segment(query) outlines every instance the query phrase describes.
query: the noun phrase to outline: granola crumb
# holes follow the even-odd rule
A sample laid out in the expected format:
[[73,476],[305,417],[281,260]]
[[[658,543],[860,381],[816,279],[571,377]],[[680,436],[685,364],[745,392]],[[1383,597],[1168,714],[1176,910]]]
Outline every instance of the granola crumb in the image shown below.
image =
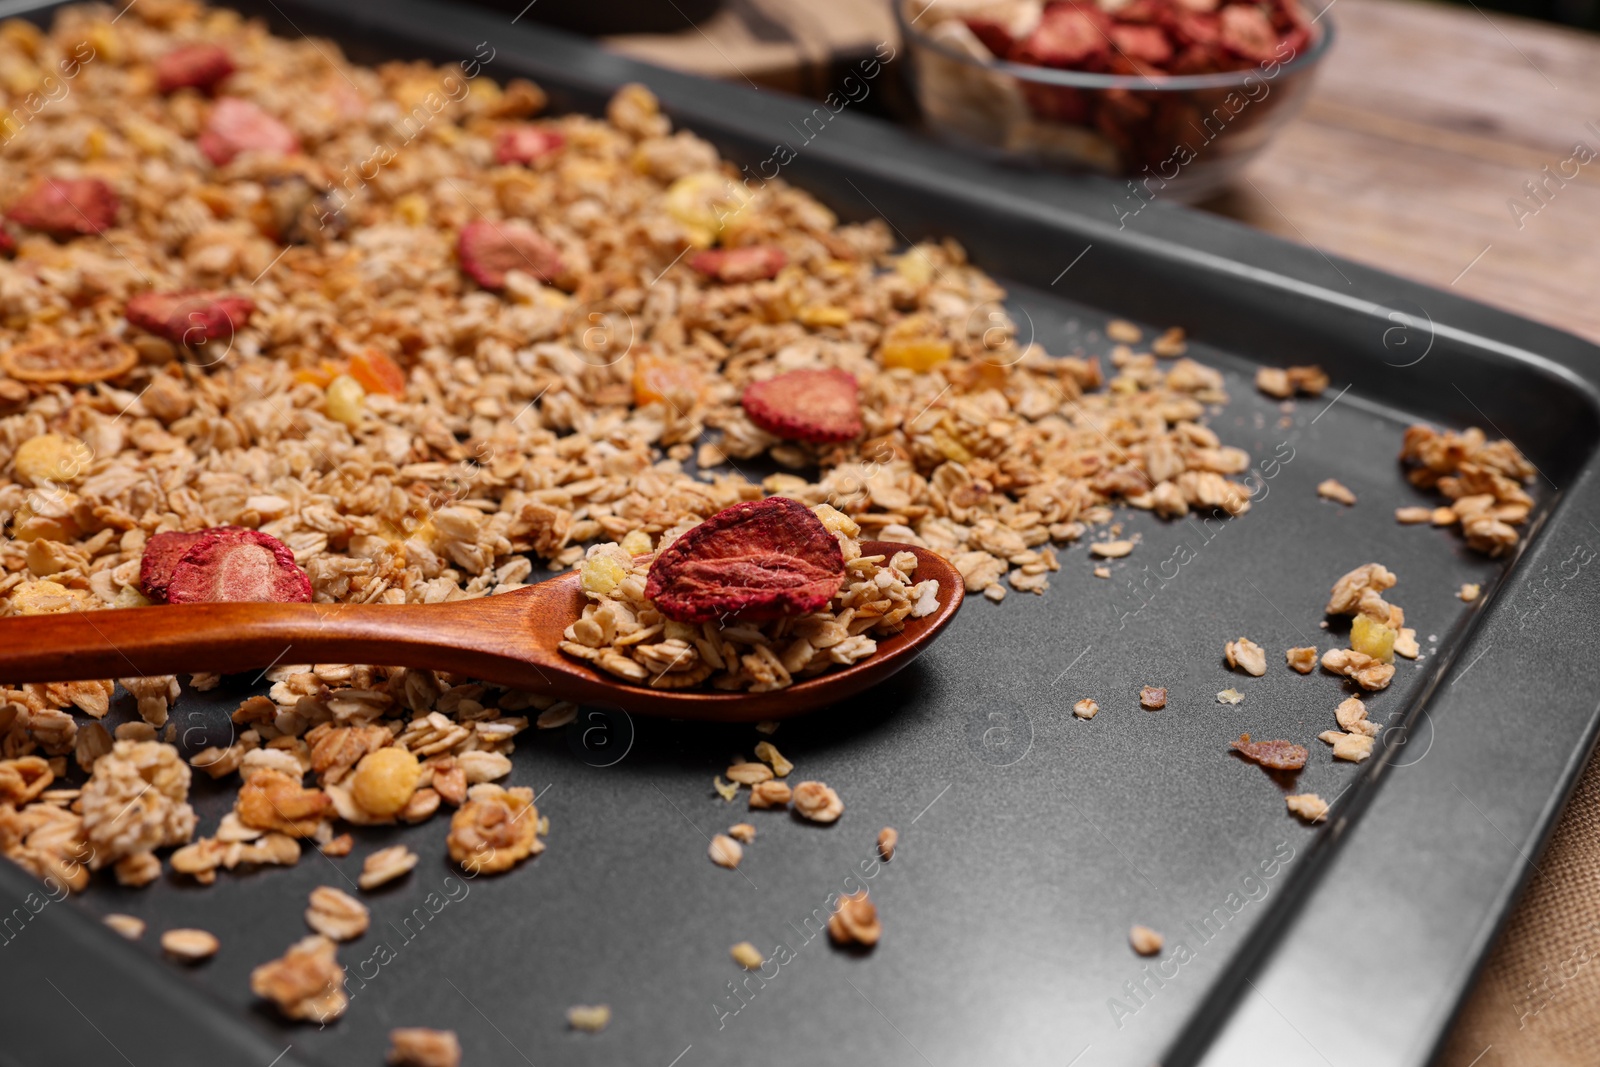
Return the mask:
[[983,589],[983,595],[992,602],[997,603],[1003,601],[1007,594],[1006,588],[998,583],[994,583],[989,585]]
[[1313,646],[1289,648],[1286,652],[1286,659],[1289,667],[1301,674],[1309,674],[1315,669],[1318,659],[1317,649]]
[[770,736],[776,733],[780,725],[778,721],[761,721],[756,724],[755,729],[765,736]]
[[1371,756],[1374,745],[1374,738],[1365,734],[1353,733],[1343,733],[1332,740],[1333,749],[1332,754],[1334,758],[1351,762],[1362,762]]
[[608,1005],[587,1006],[582,1004],[567,1008],[566,1016],[569,1027],[575,1030],[590,1033],[598,1033],[605,1029],[611,1019],[612,1012]]
[[1140,700],[1141,706],[1147,710],[1158,710],[1166,707],[1167,697],[1167,690],[1163,688],[1146,686],[1141,689]]
[[1264,648],[1246,637],[1242,637],[1226,643],[1224,653],[1226,662],[1230,668],[1241,670],[1252,676],[1259,677],[1266,673],[1266,661]]
[[366,857],[358,881],[359,889],[370,891],[405,874],[414,868],[419,860],[417,854],[404,845],[396,845],[379,850]]
[[711,839],[708,854],[712,862],[725,868],[732,869],[736,868],[742,859],[743,850],[739,842],[727,835],[717,834]]
[[1368,719],[1368,711],[1364,703],[1359,697],[1351,696],[1345,700],[1336,708],[1335,716],[1339,726],[1342,731],[1375,737],[1381,730],[1380,726]]
[[1135,925],[1130,929],[1129,940],[1134,951],[1140,956],[1152,956],[1160,952],[1164,945],[1164,936],[1152,929],[1142,925]]
[[1347,487],[1335,479],[1330,478],[1324,480],[1317,485],[1316,490],[1320,497],[1349,506],[1355,505],[1357,501],[1355,494]]
[[867,891],[863,889],[857,893],[841,897],[836,910],[829,918],[827,928],[831,939],[836,945],[845,946],[853,944],[871,948],[881,939],[881,925],[875,905],[871,902]]
[[335,943],[324,936],[314,934],[295,943],[280,957],[258,966],[251,972],[250,985],[256,995],[273,1002],[285,1017],[292,1020],[332,1021],[342,1015],[349,1001],[342,985],[345,975],[338,964]]
[[1477,600],[1481,594],[1481,585],[1474,583],[1463,583],[1458,592],[1458,596],[1461,601],[1469,603]]
[[752,787],[749,800],[749,808],[753,810],[763,810],[786,807],[789,803],[792,795],[791,787],[783,782],[774,780],[760,783]]
[[204,930],[192,928],[179,928],[166,931],[161,935],[160,942],[163,951],[175,959],[187,963],[196,963],[209,958],[219,950],[220,942],[214,935]]
[[748,823],[738,823],[729,827],[727,832],[730,837],[743,844],[751,844],[756,837],[756,828]]
[[758,970],[764,964],[764,958],[760,951],[751,942],[745,941],[736,944],[731,947],[730,954],[735,961],[747,970]]
[[1114,319],[1108,322],[1105,329],[1106,336],[1110,340],[1118,343],[1131,345],[1139,342],[1142,337],[1142,332],[1138,326],[1126,320]]
[[334,837],[319,846],[319,850],[326,856],[335,857],[347,856],[354,848],[354,839],[351,834],[345,833]]
[[1087,720],[1093,719],[1100,709],[1096,701],[1089,698],[1085,698],[1076,702],[1073,706],[1073,714],[1080,719]]
[[877,836],[877,849],[880,856],[884,861],[892,860],[897,846],[898,838],[898,831],[891,827],[884,827]]
[[305,918],[308,925],[315,931],[335,941],[348,941],[360,936],[369,928],[370,914],[366,906],[340,889],[329,886],[321,886],[311,891]]
[[835,822],[844,811],[844,806],[836,791],[821,782],[809,781],[799,783],[793,788],[792,799],[793,808],[801,816],[811,821],[825,824]]
[[720,775],[714,776],[713,787],[725,802],[731,802],[737,797],[739,790],[738,783],[725,783]]
[[754,785],[774,777],[773,771],[765,763],[747,762],[741,762],[729,766],[724,773],[731,782],[741,785]]
[[1103,558],[1120,558],[1128,556],[1134,549],[1135,543],[1130,540],[1115,540],[1111,541],[1090,543],[1089,550],[1093,555]]
[[1316,794],[1304,794],[1290,795],[1285,798],[1288,810],[1292,814],[1307,822],[1314,823],[1323,820],[1329,809],[1329,804]]
[[390,1045],[386,1060],[390,1067],[459,1067],[462,1055],[458,1037],[454,1031],[423,1028],[396,1028],[389,1032]]
[[1419,506],[1399,507],[1395,512],[1395,519],[1402,524],[1425,524],[1432,521],[1433,509]]
[[1414,628],[1402,627],[1395,638],[1393,650],[1395,654],[1408,659],[1417,659],[1420,654],[1420,648]]
[[146,923],[136,917],[119,913],[106,914],[103,919],[104,923],[122,936],[130,940],[137,940],[141,938],[146,928]]
[[1238,705],[1245,697],[1235,689],[1230,688],[1216,693],[1216,698],[1219,703],[1230,705]]
[[1109,579],[1112,573],[1108,567],[1102,566],[1095,566],[1092,572],[1095,577],[1103,579]]
[[772,769],[772,774],[779,778],[786,777],[794,768],[793,763],[788,760],[769,742],[764,741],[758,743],[755,747],[755,754],[758,759],[769,765]]
[[1169,328],[1152,343],[1151,350],[1156,356],[1163,358],[1174,358],[1183,354],[1186,349],[1186,334],[1183,328],[1175,326]]
[[527,787],[504,788],[493,783],[478,783],[468,789],[468,800],[452,816],[446,843],[451,860],[471,874],[505,872],[524,860],[542,852],[544,845],[538,838],[539,814],[533,802],[533,790]]

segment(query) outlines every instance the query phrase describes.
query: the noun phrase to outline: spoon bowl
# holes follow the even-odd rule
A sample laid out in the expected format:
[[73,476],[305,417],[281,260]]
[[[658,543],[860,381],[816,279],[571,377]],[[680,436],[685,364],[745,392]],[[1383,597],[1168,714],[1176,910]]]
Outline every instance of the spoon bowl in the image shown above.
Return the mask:
[[576,570],[506,594],[434,604],[373,605],[246,603],[206,603],[0,619],[0,681],[7,683],[85,680],[198,672],[234,673],[296,663],[365,663],[446,671],[581,704],[610,704],[640,714],[730,722],[772,721],[838,702],[884,680],[913,661],[948,624],[964,600],[964,580],[952,565],[929,549],[889,542],[862,542],[864,556],[910,551],[918,557],[916,579],[939,581],[939,608],[923,618],[907,618],[900,633],[877,639],[877,651],[866,659],[771,692],[755,693],[697,689],[665,690],[626,682],[559,651],[564,629],[579,617],[586,602]]

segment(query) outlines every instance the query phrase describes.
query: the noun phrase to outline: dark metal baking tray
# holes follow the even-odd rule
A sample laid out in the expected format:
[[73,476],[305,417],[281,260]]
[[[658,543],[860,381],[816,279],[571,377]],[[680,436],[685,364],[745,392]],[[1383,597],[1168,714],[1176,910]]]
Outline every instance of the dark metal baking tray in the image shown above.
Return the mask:
[[[136,892],[99,884],[72,902],[28,905],[0,949],[0,1064],[377,1063],[392,1025],[456,1028],[471,1063],[806,1064],[1422,1064],[1429,1059],[1595,742],[1596,505],[1591,463],[1600,431],[1597,349],[1549,328],[1157,200],[1131,216],[1125,187],[985,165],[842,109],[669,74],[488,13],[411,0],[244,3],[284,33],[330,36],[356,60],[471,58],[488,41],[491,77],[534,76],[558,109],[595,110],[624,81],[650,84],[679,122],[758,170],[781,143],[794,151],[781,174],[854,220],[882,215],[904,240],[951,234],[1010,288],[1017,319],[1053,352],[1105,352],[1108,316],[1187,328],[1196,358],[1225,370],[1233,401],[1210,421],[1225,441],[1250,450],[1265,488],[1248,516],[1229,522],[1126,520],[1143,544],[1103,582],[1073,546],[1047,596],[973,602],[920,663],[865,698],[784,726],[775,738],[804,774],[839,786],[849,810],[828,830],[768,815],[738,874],[708,864],[705,836],[745,815],[711,795],[710,777],[756,739],[747,729],[652,721],[587,709],[578,730],[527,737],[513,779],[536,787],[553,827],[547,853],[507,877],[466,880],[444,862],[444,819],[411,830],[361,829],[353,856],[227,877],[208,890],[165,881]],[[1328,675],[1240,678],[1221,664],[1222,641],[1247,633],[1270,649],[1321,641],[1321,608],[1333,577],[1368,559],[1388,563],[1427,653],[1370,704],[1386,729],[1380,758],[1336,766],[1317,741],[1343,691]],[[1403,426],[1419,418],[1506,434],[1540,467],[1539,508],[1513,561],[1485,561],[1446,531],[1397,527],[1393,507],[1427,502],[1402,480],[1394,460]],[[373,896],[374,929],[340,953],[356,978],[347,1017],[327,1028],[284,1026],[248,994],[247,972],[300,936],[307,891],[352,878],[364,852],[398,838],[425,857],[411,877]],[[1313,831],[1286,816],[1278,784],[1225,752],[1241,731],[1306,740],[1316,750],[1296,788],[1338,798],[1328,826]],[[869,884],[888,932],[871,955],[840,954],[813,932],[830,894]],[[1328,393],[1285,414],[1250,387],[1255,365],[1318,361],[1335,379]],[[212,962],[184,972],[156,959],[155,935],[174,924],[214,929],[224,946]],[[195,748],[248,690],[185,694],[175,711]],[[734,1000],[728,946],[745,939],[792,956]],[[616,1015],[601,1036],[568,1033],[563,1009],[603,1001]],[[1125,942],[1133,922],[1165,931],[1170,951],[1148,967]],[[152,932],[130,945],[92,920],[110,910],[146,917]],[[6,914],[39,888],[11,865],[0,865]],[[228,791],[199,780],[194,791],[206,828],[226,809]],[[1317,499],[1312,487],[1333,475],[1359,495],[1350,510]],[[886,824],[903,835],[893,863],[872,866],[873,837]],[[1142,684],[1169,687],[1166,711],[1137,709]],[[1483,582],[1486,596],[1469,607],[1454,597],[1460,582]],[[1068,709],[1090,695],[1105,709],[1086,723]],[[1247,694],[1238,708],[1213,699],[1231,685]]]

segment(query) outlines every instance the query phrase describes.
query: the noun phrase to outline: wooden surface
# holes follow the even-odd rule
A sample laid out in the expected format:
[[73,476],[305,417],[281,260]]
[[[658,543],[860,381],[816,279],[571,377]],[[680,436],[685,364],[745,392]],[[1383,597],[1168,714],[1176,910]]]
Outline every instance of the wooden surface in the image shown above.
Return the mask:
[[[1477,10],[1404,0],[1333,0],[1329,16],[1339,35],[1305,111],[1248,167],[1236,189],[1203,206],[1284,237],[1486,302],[1600,342],[1600,157],[1583,164],[1575,146],[1600,154],[1600,37]],[[1600,1062],[1600,762],[1592,763],[1528,889],[1437,1061],[1438,1067],[1593,1067]],[[830,47],[847,54],[893,33],[886,6],[876,0],[733,0],[716,22],[669,37],[617,39],[617,47],[637,57],[707,75],[814,93]],[[1329,1010],[1382,1011],[1381,1000],[1330,989]],[[1524,184],[1542,185],[1535,200]]]

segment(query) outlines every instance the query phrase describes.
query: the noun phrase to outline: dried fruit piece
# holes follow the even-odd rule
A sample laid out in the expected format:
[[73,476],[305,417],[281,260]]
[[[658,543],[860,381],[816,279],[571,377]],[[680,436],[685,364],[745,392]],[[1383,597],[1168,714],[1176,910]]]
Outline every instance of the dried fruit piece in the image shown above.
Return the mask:
[[1314,823],[1324,819],[1329,809],[1329,804],[1316,794],[1287,795],[1286,802],[1289,812],[1305,821]]
[[552,156],[567,143],[564,134],[552,128],[530,124],[523,124],[504,128],[496,133],[493,144],[496,161],[501,164],[531,164]]
[[211,957],[220,949],[220,942],[214,935],[204,930],[192,928],[178,928],[166,931],[161,935],[160,942],[163,951],[176,959],[186,963],[196,963]]
[[134,369],[140,361],[137,352],[129,345],[104,335],[88,338],[60,339],[13,346],[0,355],[0,368],[15,380],[31,382],[85,384],[117,378]]
[[660,402],[668,403],[683,414],[699,403],[703,387],[702,375],[694,365],[685,361],[649,353],[643,353],[635,359],[632,380],[634,402],[638,407]]
[[857,382],[853,375],[836,368],[817,369],[805,368],[751,383],[744,390],[741,403],[749,418],[764,430],[786,439],[821,444],[848,441],[860,436],[862,429]]
[[810,821],[821,823],[833,823],[843,814],[844,806],[836,791],[821,782],[809,781],[797,784],[793,789],[792,799],[794,811]]
[[794,765],[781,754],[770,742],[763,741],[757,743],[754,750],[756,757],[771,767],[774,775],[779,778],[786,777],[793,769]]
[[1142,956],[1150,956],[1159,953],[1164,945],[1164,939],[1162,935],[1152,929],[1142,925],[1134,925],[1130,930],[1129,937],[1130,945],[1136,953]]
[[1244,734],[1231,747],[1246,758],[1267,769],[1279,771],[1298,770],[1303,768],[1309,752],[1305,747],[1284,740],[1250,741],[1250,734]]
[[1111,25],[1109,17],[1092,3],[1070,2],[1049,4],[1036,27],[1007,57],[1014,62],[1061,68],[1095,69],[1102,65],[1109,54],[1110,40],[1108,35]]
[[775,278],[787,263],[787,256],[781,249],[767,246],[747,246],[730,249],[708,249],[696,253],[688,259],[690,267],[705,276],[727,284],[746,283]]
[[458,1037],[454,1031],[422,1028],[397,1028],[390,1031],[390,1047],[385,1061],[392,1067],[459,1067],[462,1055]]
[[234,72],[236,68],[227,50],[218,45],[209,43],[197,43],[181,46],[162,55],[155,64],[157,90],[165,95],[184,88],[193,88],[209,94],[219,83]]
[[1141,706],[1148,710],[1158,710],[1165,707],[1167,699],[1167,691],[1164,687],[1142,687],[1140,694],[1140,700]]
[[1230,688],[1216,693],[1216,699],[1220,703],[1232,706],[1241,703],[1245,697],[1234,688]]
[[120,205],[119,197],[109,184],[99,178],[67,178],[41,177],[33,180],[6,212],[6,217],[22,226],[62,238],[102,233],[114,224]]
[[667,618],[682,622],[708,622],[726,615],[762,621],[820,610],[838,592],[846,570],[837,540],[806,506],[785,497],[772,497],[726,508],[678,538],[657,556],[650,568],[645,594]]
[[169,292],[147,292],[132,297],[125,306],[124,315],[130,323],[179,344],[195,346],[220,337],[230,338],[246,325],[256,306],[253,300],[244,296],[194,290]]
[[1363,614],[1356,616],[1353,622],[1350,635],[1350,647],[1355,651],[1383,663],[1392,663],[1395,645],[1398,634],[1396,630]]
[[1229,667],[1239,669],[1252,676],[1259,677],[1264,675],[1266,671],[1265,651],[1262,647],[1246,637],[1241,637],[1233,641],[1227,642],[1225,646],[1225,659]]
[[553,283],[564,271],[560,254],[555,246],[529,225],[515,221],[476,220],[461,228],[456,247],[462,270],[485,289],[498,290],[505,287],[507,274],[514,270],[523,272],[543,282]]
[[15,474],[27,484],[39,486],[49,483],[66,483],[75,481],[86,471],[93,459],[92,450],[80,439],[57,433],[45,433],[27,439],[17,446],[12,461],[12,468]]
[[940,327],[932,320],[922,315],[912,315],[888,328],[884,333],[879,351],[881,361],[884,368],[904,368],[919,372],[928,372],[952,358],[954,349],[951,341],[940,334]]
[[870,900],[867,891],[863,889],[857,893],[842,897],[835,912],[829,918],[827,927],[831,939],[837,944],[843,946],[853,944],[869,947],[874,946],[881,938],[882,929],[875,905]]
[[222,97],[212,107],[196,143],[201,151],[217,166],[225,166],[238,156],[247,152],[269,157],[283,157],[300,152],[299,137],[285,124],[250,101],[235,97]]
[[404,370],[386,353],[379,349],[369,347],[352,357],[349,364],[349,374],[370,394],[381,394],[396,398],[403,398],[406,391],[406,376]]
[[[165,602],[167,586],[173,569],[189,548],[212,531],[167,531],[154,535],[147,540],[141,560],[140,577],[141,587],[146,597],[154,602]],[[236,527],[223,527],[217,529],[239,529]]]
[[236,602],[311,602],[313,590],[307,574],[295,563],[292,551],[278,539],[258,531],[236,528],[219,528],[210,531],[189,547],[172,569],[166,584],[166,599],[171,603]]

